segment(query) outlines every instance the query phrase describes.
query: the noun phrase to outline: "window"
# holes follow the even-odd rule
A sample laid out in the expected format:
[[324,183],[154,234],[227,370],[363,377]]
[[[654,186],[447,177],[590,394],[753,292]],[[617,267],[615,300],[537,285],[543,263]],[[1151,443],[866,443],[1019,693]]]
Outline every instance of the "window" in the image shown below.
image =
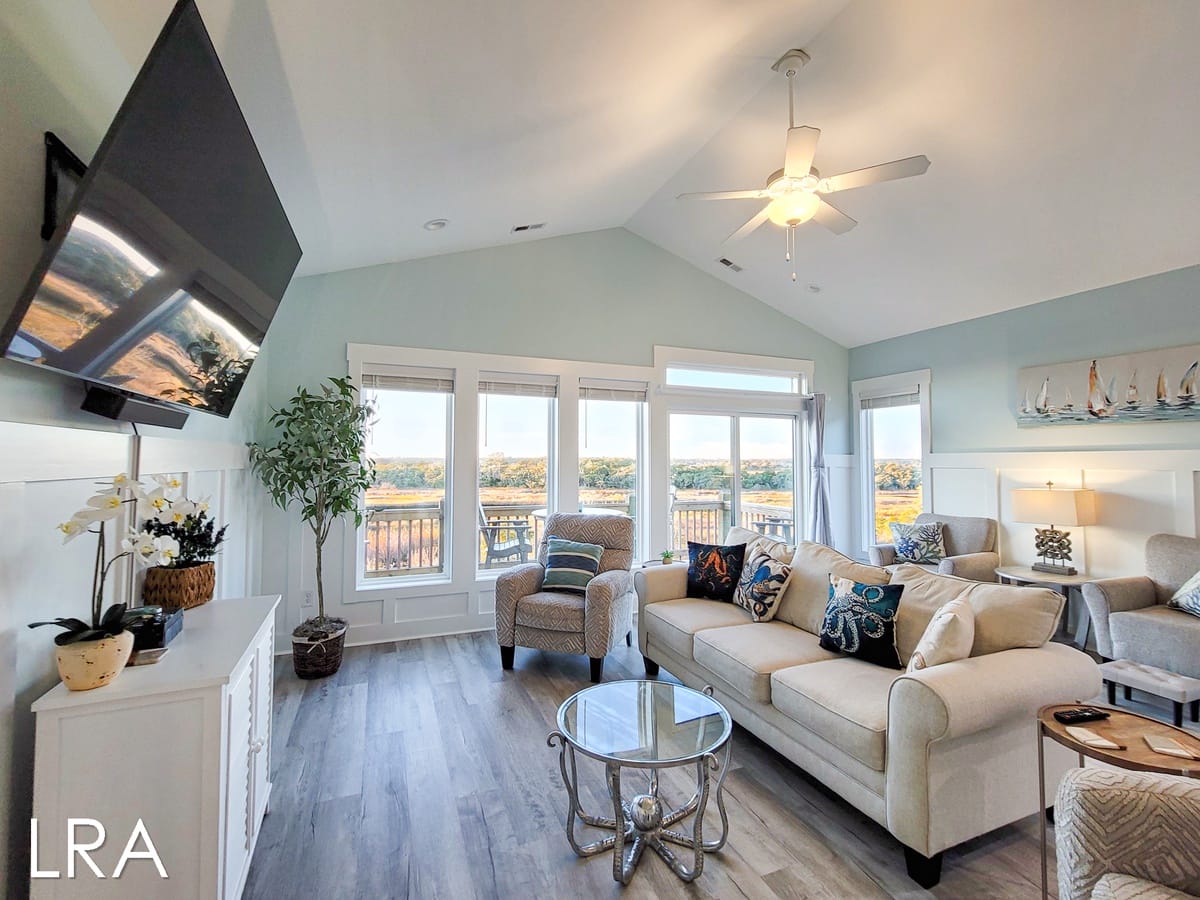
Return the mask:
[[912,522],[923,509],[923,483],[926,411],[925,404],[928,393],[928,374],[914,373],[856,383],[854,391],[859,411],[860,460],[863,503],[863,524],[864,544],[891,542],[890,522]]
[[549,486],[552,482],[551,436],[554,432],[554,416],[558,378],[550,376],[481,372],[479,382],[479,462],[478,483],[479,565],[481,569],[502,569],[533,559],[551,506]]
[[641,499],[643,479],[643,441],[647,388],[646,383],[580,379],[579,443],[579,504],[582,511],[622,513],[633,518],[635,526],[635,547],[640,547],[645,524]]
[[799,373],[761,372],[741,370],[692,368],[668,366],[666,370],[666,383],[672,386],[756,392],[788,393],[795,394],[801,391],[801,379]]
[[720,543],[733,523],[792,544],[796,540],[795,485],[797,417],[793,416],[728,415],[673,413],[670,420],[671,470],[671,520],[674,549],[684,551],[689,541]]
[[376,417],[368,442],[368,452],[376,464],[376,482],[367,490],[361,575],[366,579],[437,575],[446,573],[446,535],[450,533],[446,470],[451,439],[451,410],[455,378],[452,370],[373,366],[362,373],[363,395],[376,406]]

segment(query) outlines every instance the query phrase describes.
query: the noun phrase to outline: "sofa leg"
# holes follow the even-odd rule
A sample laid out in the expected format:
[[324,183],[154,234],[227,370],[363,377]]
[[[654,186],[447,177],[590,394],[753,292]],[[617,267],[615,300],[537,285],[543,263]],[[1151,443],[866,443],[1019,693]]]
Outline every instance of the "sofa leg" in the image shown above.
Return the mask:
[[604,657],[599,658],[590,657],[590,669],[591,681],[598,684],[602,678],[604,662]]
[[1200,699],[1191,701],[1190,706],[1190,718],[1193,723],[1200,722]]
[[515,646],[500,646],[502,669],[507,670],[511,670],[514,664]]
[[1127,685],[1123,685],[1123,696],[1126,701],[1132,701],[1132,688]]
[[655,678],[659,675],[660,666],[658,663],[643,655],[644,666],[646,675],[651,678]]
[[1107,700],[1109,704],[1115,706],[1116,704],[1116,682],[1105,680],[1104,684],[1107,690]]
[[936,886],[940,880],[943,854],[940,852],[931,857],[926,857],[905,846],[905,859],[908,876],[920,886],[927,889]]
[[628,631],[626,635],[626,641],[627,647],[632,647],[632,631]]
[[1055,809],[1053,804],[1045,809],[1045,818],[1047,823],[1052,826],[1055,824]]
[[1173,702],[1173,723],[1176,728],[1182,728],[1183,722],[1183,704],[1180,702]]

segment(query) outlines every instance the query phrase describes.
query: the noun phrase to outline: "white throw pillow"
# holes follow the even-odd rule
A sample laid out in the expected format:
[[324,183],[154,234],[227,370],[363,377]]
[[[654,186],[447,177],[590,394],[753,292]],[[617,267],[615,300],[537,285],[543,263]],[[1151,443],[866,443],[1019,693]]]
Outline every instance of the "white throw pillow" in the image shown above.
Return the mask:
[[909,660],[906,671],[912,673],[922,669],[966,658],[970,655],[975,635],[975,619],[973,607],[965,598],[959,597],[946,603],[934,613]]

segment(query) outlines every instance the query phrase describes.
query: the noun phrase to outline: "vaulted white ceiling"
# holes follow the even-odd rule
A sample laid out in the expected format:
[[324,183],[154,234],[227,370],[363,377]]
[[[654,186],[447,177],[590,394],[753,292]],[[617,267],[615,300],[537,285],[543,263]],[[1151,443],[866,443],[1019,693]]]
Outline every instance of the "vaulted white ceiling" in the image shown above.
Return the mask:
[[[622,225],[849,346],[1200,262],[1200,4],[1191,0],[854,0],[588,0],[442,0],[436,3],[383,0],[197,0],[305,251],[302,275],[532,239],[508,233],[515,223],[548,222],[540,237]],[[933,162],[925,176],[847,192],[836,201],[860,226],[837,237],[810,223],[797,230],[799,285],[791,284],[782,231],[769,224],[733,248],[721,242],[757,209],[755,202],[689,203],[674,200],[679,192],[754,187],[782,165],[787,85],[769,66],[788,47],[805,47],[814,59],[797,77],[797,119],[823,130],[815,164],[824,175],[924,152]],[[169,0],[88,0],[135,71],[173,4]],[[446,230],[427,233],[423,221],[449,218]],[[722,255],[745,267],[735,274],[714,261]]]

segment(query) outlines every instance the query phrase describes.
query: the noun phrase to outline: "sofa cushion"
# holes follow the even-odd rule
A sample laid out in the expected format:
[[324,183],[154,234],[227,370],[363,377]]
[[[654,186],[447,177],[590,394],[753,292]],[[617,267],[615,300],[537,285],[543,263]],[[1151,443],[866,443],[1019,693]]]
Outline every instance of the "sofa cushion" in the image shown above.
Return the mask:
[[725,536],[724,545],[734,545],[743,543],[747,544],[746,555],[747,560],[754,553],[764,553],[781,563],[790,564],[796,548],[773,538],[754,531],[733,525]]
[[771,699],[771,673],[777,670],[816,661],[832,659],[838,655],[821,648],[816,637],[787,624],[776,622],[765,622],[704,630],[695,635],[693,654],[694,659],[748,699],[764,703]]
[[583,633],[585,629],[584,620],[584,597],[556,592],[541,591],[520,598],[517,603],[515,620],[518,625],[554,631]]
[[680,598],[645,605],[640,613],[644,618],[646,631],[654,640],[685,659],[693,659],[693,637],[695,633],[707,629],[751,623],[749,613],[733,604],[725,604],[697,598]]
[[1108,617],[1114,658],[1128,659],[1165,669],[1187,677],[1200,678],[1200,619],[1164,605],[1158,605],[1142,609],[1113,613]]
[[819,635],[827,606],[830,574],[848,578],[862,584],[887,584],[890,576],[884,569],[859,563],[824,545],[811,542],[802,542],[798,546],[791,562],[792,574],[776,614],[776,620],[797,626],[814,635]]
[[903,673],[899,670],[884,668],[856,659],[842,658],[779,669],[771,675],[771,704],[782,713],[875,771],[884,771],[889,691],[893,682]]
[[905,590],[897,617],[897,645],[902,663],[907,664],[933,614],[946,603],[960,596],[968,600],[975,614],[975,634],[971,657],[1017,648],[1035,648],[1043,645],[1054,635],[1065,599],[1050,588],[1021,587],[976,581],[928,572],[916,566],[905,564],[898,567],[892,575],[892,583],[904,583]]

